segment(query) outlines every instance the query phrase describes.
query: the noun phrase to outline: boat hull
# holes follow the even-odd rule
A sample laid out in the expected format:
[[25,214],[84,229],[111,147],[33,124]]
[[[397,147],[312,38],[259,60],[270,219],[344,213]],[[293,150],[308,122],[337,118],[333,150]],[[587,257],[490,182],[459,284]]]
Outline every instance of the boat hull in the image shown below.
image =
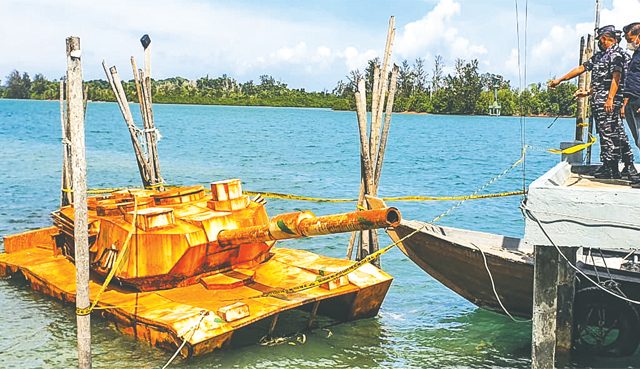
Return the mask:
[[[399,244],[399,248],[415,263],[435,279],[464,298],[480,307],[498,312],[504,313],[495,296],[490,278],[484,263],[483,253],[492,276],[497,294],[508,311],[513,315],[523,317],[530,317],[532,313],[533,289],[533,260],[527,253],[508,251],[508,248],[515,248],[519,240],[506,237],[431,225],[426,223],[411,221],[402,221],[400,225],[389,232],[391,237],[396,239],[404,237],[419,229],[421,230]],[[465,238],[456,237],[461,232],[465,234]],[[494,244],[493,248],[487,244]]]

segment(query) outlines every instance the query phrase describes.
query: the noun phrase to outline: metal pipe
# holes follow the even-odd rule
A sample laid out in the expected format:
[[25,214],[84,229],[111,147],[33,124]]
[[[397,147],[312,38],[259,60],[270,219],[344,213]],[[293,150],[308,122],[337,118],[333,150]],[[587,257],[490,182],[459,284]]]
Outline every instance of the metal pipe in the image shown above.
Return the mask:
[[388,208],[360,211],[316,217],[311,212],[300,212],[281,214],[273,217],[268,224],[230,230],[223,230],[218,233],[217,240],[220,246],[228,246],[251,243],[307,237],[337,233],[341,233],[399,226],[401,214],[397,208]]

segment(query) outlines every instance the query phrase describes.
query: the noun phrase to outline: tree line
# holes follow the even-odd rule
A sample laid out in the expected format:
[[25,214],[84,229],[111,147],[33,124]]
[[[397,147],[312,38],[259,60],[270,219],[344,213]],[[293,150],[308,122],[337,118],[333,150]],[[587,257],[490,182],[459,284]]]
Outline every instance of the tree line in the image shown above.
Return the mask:
[[[424,59],[418,58],[412,63],[404,59],[399,66],[398,83],[394,106],[395,112],[418,112],[444,114],[479,115],[487,114],[489,106],[494,102],[494,85],[496,88],[502,115],[575,115],[575,101],[572,96],[577,86],[565,83],[553,90],[540,83],[530,85],[522,91],[511,86],[509,81],[496,74],[480,72],[477,58],[469,61],[456,59],[451,73],[444,74],[446,67],[441,56],[436,56],[429,72]],[[353,70],[330,91],[313,92],[302,89],[289,88],[287,84],[268,75],[261,75],[258,81],[239,82],[225,74],[214,78],[207,76],[194,80],[176,77],[152,81],[153,102],[162,103],[263,106],[331,108],[335,110],[355,110],[354,94],[357,88],[357,81],[361,78],[366,78],[367,96],[371,96],[374,67],[380,63],[377,58],[369,61],[364,71]],[[15,70],[6,77],[5,85],[0,86],[0,98],[33,99],[59,99],[59,80],[49,80],[39,73],[31,79],[29,74]],[[91,80],[84,82],[88,88],[88,99],[94,101],[116,101],[107,80]],[[123,83],[129,101],[135,101],[135,83],[131,80]]]

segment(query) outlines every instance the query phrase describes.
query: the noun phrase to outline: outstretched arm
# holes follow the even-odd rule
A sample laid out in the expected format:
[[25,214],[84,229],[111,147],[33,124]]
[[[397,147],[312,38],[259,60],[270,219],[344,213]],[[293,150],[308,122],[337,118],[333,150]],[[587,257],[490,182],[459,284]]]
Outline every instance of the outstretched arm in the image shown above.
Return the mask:
[[563,76],[558,79],[555,79],[549,82],[548,85],[550,88],[554,88],[558,85],[564,81],[565,81],[569,80],[585,72],[585,67],[582,65],[579,66],[573,69]]

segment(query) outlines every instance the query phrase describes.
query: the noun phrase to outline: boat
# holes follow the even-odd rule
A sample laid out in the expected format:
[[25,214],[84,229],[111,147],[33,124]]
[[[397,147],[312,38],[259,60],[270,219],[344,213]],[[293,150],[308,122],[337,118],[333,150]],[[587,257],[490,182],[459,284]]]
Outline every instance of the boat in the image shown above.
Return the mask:
[[[272,335],[280,314],[295,310],[309,311],[309,325],[318,313],[343,322],[376,316],[392,281],[393,277],[369,263],[326,257],[302,250],[276,247],[276,242],[282,240],[396,226],[401,220],[400,212],[394,208],[361,211],[317,217],[306,210],[268,217],[264,200],[258,197],[253,199],[243,193],[239,178],[212,182],[210,193],[202,186],[175,187],[163,190],[129,189],[92,197],[88,199],[91,272],[90,290],[91,308],[78,314],[96,313],[114,323],[118,330],[161,349],[178,352],[184,357],[201,355],[229,345],[235,333],[245,329],[270,327],[263,335]],[[74,205],[66,205],[52,213],[53,226],[7,236],[4,240],[5,252],[0,254],[0,276],[26,280],[31,289],[67,303],[74,303],[76,287],[74,258]],[[331,275],[349,268],[349,274]]]
[[[575,247],[580,249],[574,264],[583,273],[578,273],[575,288],[574,328],[578,331],[574,338],[576,348],[604,355],[621,356],[633,354],[640,344],[640,315],[636,305],[613,296],[594,285],[594,281],[603,288],[633,300],[640,300],[640,256],[636,243],[640,230],[637,215],[639,211],[631,205],[640,199],[640,192],[630,187],[628,182],[617,180],[598,180],[591,176],[597,165],[574,165],[562,161],[530,185],[527,199],[523,206],[525,217],[525,238],[518,238],[439,225],[413,220],[402,220],[398,226],[386,231],[406,256],[437,281],[478,307],[506,315],[521,321],[532,317],[534,274],[534,245]],[[369,201],[374,208],[387,206],[381,200]],[[601,213],[604,207],[610,210],[605,214]],[[608,316],[605,320],[597,317]]]

